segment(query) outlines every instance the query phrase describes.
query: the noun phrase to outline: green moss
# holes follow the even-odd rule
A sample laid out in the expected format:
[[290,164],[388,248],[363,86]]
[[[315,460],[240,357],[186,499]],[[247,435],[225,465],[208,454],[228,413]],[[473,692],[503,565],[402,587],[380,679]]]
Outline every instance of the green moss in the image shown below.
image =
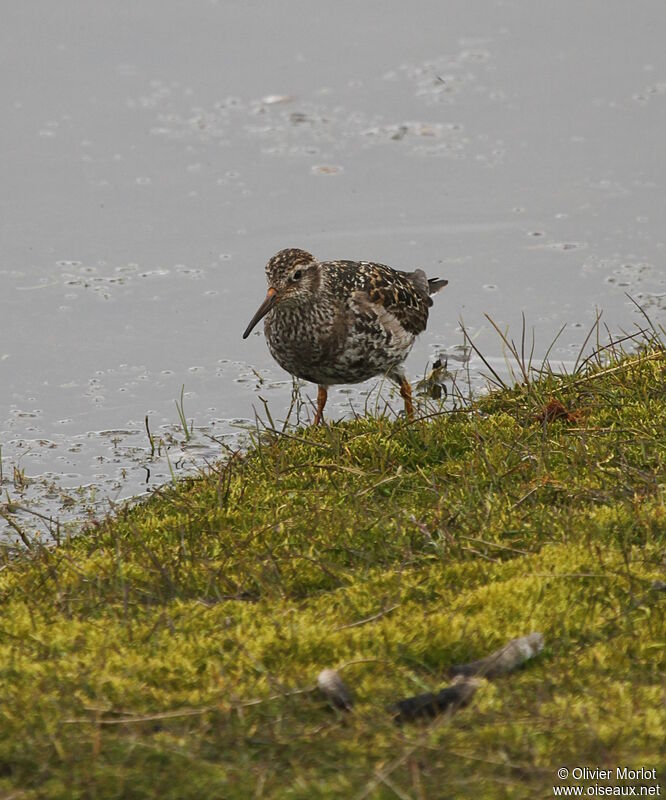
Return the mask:
[[[663,593],[652,585],[664,575],[666,520],[666,356],[657,348],[574,377],[554,378],[490,395],[471,408],[409,424],[384,418],[363,419],[300,432],[297,439],[265,435],[253,450],[199,479],[177,485],[56,547],[4,555],[0,583],[0,793],[25,798],[145,798],[514,797],[548,796],[561,765],[663,767],[666,718],[663,689],[666,644]],[[508,640],[535,630],[545,634],[545,653],[516,674],[482,685],[470,707],[426,725],[395,727],[385,707],[399,697],[443,686],[449,666],[484,656]],[[353,714],[335,714],[312,689],[318,671],[331,666],[342,670],[357,699]],[[544,422],[544,406],[557,399],[570,417]]]

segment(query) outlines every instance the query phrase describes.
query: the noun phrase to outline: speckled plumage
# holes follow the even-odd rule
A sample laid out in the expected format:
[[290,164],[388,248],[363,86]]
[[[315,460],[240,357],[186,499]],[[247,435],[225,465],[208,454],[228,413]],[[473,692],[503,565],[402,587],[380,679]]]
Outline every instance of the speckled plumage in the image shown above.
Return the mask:
[[276,361],[292,375],[318,384],[322,390],[333,384],[356,383],[378,375],[386,375],[401,384],[405,381],[401,368],[418,334],[425,330],[432,300],[429,296],[444,286],[448,281],[427,278],[422,270],[406,273],[378,263],[343,261],[318,262],[311,254],[299,249],[285,249],[272,257],[265,268],[269,289],[266,299],[244,333],[245,337],[264,315],[264,329],[269,349]]

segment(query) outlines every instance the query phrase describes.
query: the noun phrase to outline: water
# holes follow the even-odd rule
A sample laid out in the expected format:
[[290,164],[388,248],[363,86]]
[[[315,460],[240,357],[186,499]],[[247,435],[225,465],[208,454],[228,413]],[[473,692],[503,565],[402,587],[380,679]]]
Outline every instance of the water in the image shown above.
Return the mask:
[[[611,331],[628,330],[642,321],[627,292],[662,325],[666,318],[665,226],[666,20],[661,1],[538,4],[527,2],[368,2],[249,4],[198,0],[109,4],[64,0],[58,3],[9,4],[2,14],[0,84],[2,91],[0,252],[0,438],[4,498],[60,519],[81,515],[86,505],[96,513],[218,456],[268,399],[274,417],[285,413],[293,383],[270,359],[261,333],[242,342],[241,333],[265,293],[263,266],[272,253],[286,246],[304,247],[322,258],[363,258],[449,278],[450,285],[437,297],[429,325],[406,364],[414,379],[441,353],[457,354],[461,318],[485,355],[501,363],[501,346],[484,313],[518,335],[522,311],[534,328],[540,356],[563,324],[567,326],[550,357],[571,363],[599,309]],[[337,417],[365,403],[368,386],[332,390],[328,412]],[[186,443],[176,407],[184,384],[184,413],[196,436]],[[21,524],[44,522],[22,511],[13,518]],[[152,456],[144,417],[160,450]]]

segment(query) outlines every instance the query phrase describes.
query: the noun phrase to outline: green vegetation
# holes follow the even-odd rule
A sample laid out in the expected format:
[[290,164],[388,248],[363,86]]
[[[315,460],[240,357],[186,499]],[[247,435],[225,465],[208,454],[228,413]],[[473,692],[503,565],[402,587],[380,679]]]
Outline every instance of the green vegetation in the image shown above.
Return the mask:
[[[304,798],[527,798],[551,796],[558,766],[657,768],[664,780],[666,733],[664,575],[666,564],[666,353],[655,341],[652,347],[558,378],[551,374],[489,395],[476,403],[409,424],[383,416],[283,434],[265,433],[247,456],[235,456],[202,478],[177,485],[55,547],[5,551],[0,569],[0,796],[16,798]],[[483,683],[468,707],[428,722],[396,726],[385,707],[399,698],[444,686],[449,666],[483,657],[512,638],[543,631],[546,649],[514,674]],[[325,667],[337,668],[356,696],[352,713],[336,712],[314,689],[317,673]]]

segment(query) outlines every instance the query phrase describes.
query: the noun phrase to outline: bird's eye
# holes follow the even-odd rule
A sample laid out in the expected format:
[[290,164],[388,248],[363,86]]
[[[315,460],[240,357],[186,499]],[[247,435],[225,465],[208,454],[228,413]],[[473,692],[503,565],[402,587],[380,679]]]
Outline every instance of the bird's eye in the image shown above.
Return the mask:
[[302,271],[301,270],[297,270],[297,271],[293,273],[292,279],[293,281],[297,281],[301,279],[302,275]]

